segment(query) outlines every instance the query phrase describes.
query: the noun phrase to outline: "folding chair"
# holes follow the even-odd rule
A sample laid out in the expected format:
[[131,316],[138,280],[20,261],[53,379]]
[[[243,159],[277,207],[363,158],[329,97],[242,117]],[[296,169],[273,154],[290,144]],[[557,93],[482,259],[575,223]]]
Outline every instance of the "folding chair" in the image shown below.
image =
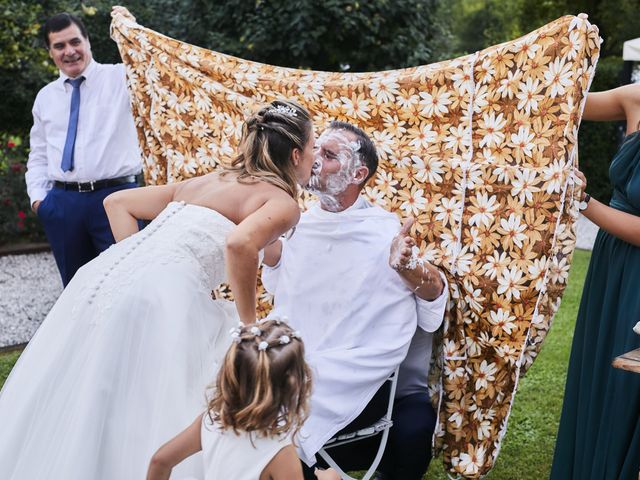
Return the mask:
[[357,431],[337,436],[329,440],[318,453],[326,461],[328,465],[336,470],[343,480],[356,480],[343,471],[331,457],[327,451],[332,448],[371,437],[376,435],[382,431],[377,453],[371,465],[361,480],[369,480],[375,473],[384,453],[390,429],[393,425],[392,418],[392,414],[397,383],[398,368],[385,380],[390,383],[388,407],[386,414],[379,420],[372,425]]

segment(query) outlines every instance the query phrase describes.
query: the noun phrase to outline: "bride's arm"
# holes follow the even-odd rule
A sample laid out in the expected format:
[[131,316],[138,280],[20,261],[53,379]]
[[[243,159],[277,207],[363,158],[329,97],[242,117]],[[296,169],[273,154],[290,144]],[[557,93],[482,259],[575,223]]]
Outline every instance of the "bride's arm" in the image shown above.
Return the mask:
[[177,183],[159,186],[151,186],[131,189],[121,190],[106,197],[103,203],[114,237],[117,242],[139,231],[137,219],[150,220],[156,217],[173,199]]
[[256,319],[256,299],[257,277],[260,250],[272,242],[295,225],[299,219],[300,213],[297,203],[289,198],[275,198],[269,200],[257,210],[247,217],[235,228],[231,231],[226,240],[226,266],[230,286],[233,293],[240,320],[246,324],[254,323]]

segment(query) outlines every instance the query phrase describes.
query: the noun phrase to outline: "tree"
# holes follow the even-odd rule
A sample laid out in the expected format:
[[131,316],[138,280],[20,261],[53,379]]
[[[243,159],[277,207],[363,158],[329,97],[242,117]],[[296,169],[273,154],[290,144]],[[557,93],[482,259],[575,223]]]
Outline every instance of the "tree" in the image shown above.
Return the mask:
[[231,0],[224,2],[211,2],[204,0],[194,0],[185,23],[186,30],[183,38],[190,42],[245,58],[276,65],[334,71],[366,71],[405,67],[432,62],[448,55],[448,27],[439,15],[443,0],[372,0],[368,1],[330,0],[319,2],[312,0],[289,0],[255,1]]

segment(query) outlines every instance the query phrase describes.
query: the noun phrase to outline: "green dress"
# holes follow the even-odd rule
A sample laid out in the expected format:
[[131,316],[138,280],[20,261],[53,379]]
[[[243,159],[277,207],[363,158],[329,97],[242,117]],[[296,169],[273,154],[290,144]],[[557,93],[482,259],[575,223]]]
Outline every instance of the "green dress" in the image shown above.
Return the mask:
[[[640,249],[600,229],[596,239],[585,283],[575,329],[562,412],[551,475],[552,480],[638,480],[640,465],[640,374],[614,368],[610,365],[614,357],[640,347],[640,337],[631,330],[640,319]],[[614,189],[610,207],[640,216],[640,131],[627,136],[612,162],[609,173]]]

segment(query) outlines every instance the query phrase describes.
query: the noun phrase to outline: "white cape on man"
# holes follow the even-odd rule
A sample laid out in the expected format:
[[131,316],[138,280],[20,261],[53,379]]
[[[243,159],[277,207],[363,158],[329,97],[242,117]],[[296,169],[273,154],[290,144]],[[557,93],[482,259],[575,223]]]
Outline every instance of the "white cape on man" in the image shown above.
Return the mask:
[[[390,243],[400,227],[398,217],[376,206],[360,209],[357,204],[338,214],[323,210],[317,204],[303,214],[292,237],[284,242],[280,263],[272,268],[264,266],[262,277],[266,289],[275,295],[276,303],[270,316],[286,316],[291,325],[302,330],[307,360],[313,371],[313,389],[310,415],[301,431],[299,454],[308,465],[314,464],[315,455],[327,440],[357,417],[390,374],[404,359],[417,324],[416,302],[413,293],[399,281],[397,273],[388,264]],[[332,249],[332,243],[349,244],[349,248]],[[367,323],[354,321],[354,318],[371,318]]]

